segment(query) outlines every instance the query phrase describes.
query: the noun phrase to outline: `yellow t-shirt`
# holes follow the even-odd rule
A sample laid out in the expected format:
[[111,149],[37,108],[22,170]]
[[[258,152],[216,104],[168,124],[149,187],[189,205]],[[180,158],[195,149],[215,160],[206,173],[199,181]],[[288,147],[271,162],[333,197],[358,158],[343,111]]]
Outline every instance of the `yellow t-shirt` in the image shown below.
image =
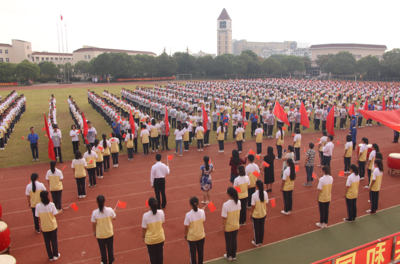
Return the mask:
[[164,231],[162,225],[162,224],[165,220],[164,212],[161,210],[157,210],[157,211],[156,215],[153,215],[152,211],[150,211],[144,214],[142,220],[142,228],[148,229],[146,231],[145,238],[145,242],[147,245],[151,245],[158,244],[164,242],[165,238]]
[[110,237],[114,234],[113,230],[112,219],[116,217],[116,215],[113,209],[109,207],[104,207],[102,212],[101,213],[99,209],[94,210],[92,214],[91,221],[92,223],[96,223],[96,238],[101,239],[105,239]]
[[61,171],[59,169],[55,169],[55,172],[53,173],[52,174],[51,170],[48,170],[45,178],[47,179],[45,180],[49,180],[50,186],[50,191],[59,191],[63,189],[63,185],[61,180],[63,179],[63,175]]
[[221,216],[225,218],[226,218],[226,222],[225,229],[226,232],[230,232],[235,231],[239,229],[239,220],[241,207],[241,203],[239,200],[236,205],[235,201],[231,199],[224,203]]
[[75,170],[75,178],[81,178],[86,177],[86,173],[85,168],[87,165],[86,160],[82,158],[78,160],[76,159],[75,159],[72,161],[71,168],[74,168]]
[[57,212],[55,205],[51,201],[49,204],[45,205],[41,202],[36,205],[36,208],[35,215],[40,218],[40,225],[43,232],[49,232],[53,231],[57,228],[57,224],[56,220],[54,216]]
[[205,236],[204,228],[203,223],[205,220],[205,213],[203,209],[198,209],[196,213],[193,209],[188,213],[187,213],[184,221],[184,225],[189,227],[188,228],[187,239],[189,241],[197,241],[203,239]]
[[264,200],[262,203],[259,197],[259,190],[258,190],[252,195],[251,200],[251,205],[255,207],[252,214],[252,217],[257,219],[265,217],[267,214],[267,210],[266,203],[268,203],[268,196],[267,192],[264,191]]

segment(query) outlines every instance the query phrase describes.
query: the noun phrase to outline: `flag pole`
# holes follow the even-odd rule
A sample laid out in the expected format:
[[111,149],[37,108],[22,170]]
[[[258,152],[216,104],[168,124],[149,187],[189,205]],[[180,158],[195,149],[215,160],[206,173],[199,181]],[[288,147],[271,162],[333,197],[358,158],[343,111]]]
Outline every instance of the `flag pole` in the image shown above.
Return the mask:
[[[66,51],[68,57],[68,52],[67,37],[67,26],[65,21],[65,27],[66,41]],[[67,76],[67,82],[69,82],[69,71],[68,69]]]
[[60,52],[60,46],[59,35],[58,20],[57,21],[57,32],[58,44],[59,58],[59,65],[57,66],[60,66],[61,55]]
[[63,19],[61,15],[61,38],[63,55],[62,56],[63,63],[64,69],[63,67],[64,82],[65,82],[65,67],[64,54],[65,56],[64,51],[64,46],[63,37],[62,22]]

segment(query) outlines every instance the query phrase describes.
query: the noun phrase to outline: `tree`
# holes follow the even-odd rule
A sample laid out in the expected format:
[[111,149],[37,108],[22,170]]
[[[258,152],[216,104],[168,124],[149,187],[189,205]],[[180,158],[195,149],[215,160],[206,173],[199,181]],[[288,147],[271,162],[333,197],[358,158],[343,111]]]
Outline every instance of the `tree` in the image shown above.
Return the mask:
[[322,68],[325,64],[327,62],[335,55],[333,54],[323,54],[325,55],[320,55],[316,60],[317,65],[322,69]]
[[89,62],[82,60],[74,64],[74,73],[79,74],[79,75],[82,74],[88,73],[88,68]]
[[176,74],[176,73],[178,66],[177,62],[175,57],[172,57],[168,55],[164,52],[156,58],[156,63],[158,71],[158,73],[162,76],[170,76]]
[[325,72],[329,72],[333,74],[342,75],[346,75],[355,74],[356,60],[353,55],[349,52],[345,51],[341,51],[332,57],[329,61],[325,63],[322,69]]
[[207,55],[202,57],[197,58],[198,70],[201,74],[205,73],[205,75],[210,75],[214,73],[215,69],[215,62],[214,58],[211,55]]
[[0,62],[0,82],[11,82],[15,80],[16,66],[16,64],[3,62]]
[[383,54],[382,68],[384,69],[384,74],[388,77],[400,77],[400,49],[396,48]]
[[143,75],[144,76],[153,76],[153,74],[157,74],[158,68],[157,70],[156,57],[145,54],[139,54],[134,56],[136,60],[140,61],[142,65],[140,69],[139,68],[139,73]]
[[90,73],[96,75],[104,75],[108,76],[111,72],[111,53],[103,53],[98,56],[90,61]]
[[305,68],[305,70],[308,70],[311,66],[311,59],[307,56],[303,56],[305,57],[300,57],[304,64]]
[[136,57],[131,56],[126,53],[113,53],[111,57],[112,57],[111,62],[111,67],[110,65],[111,70],[110,74],[115,77],[118,78],[126,78],[133,77],[140,72],[140,68],[142,67],[142,63],[139,61],[134,58]]
[[236,59],[232,62],[231,67],[231,69],[232,73],[237,74],[246,74],[247,72],[247,62],[241,59]]
[[176,58],[177,64],[178,64],[178,68],[177,69],[178,73],[194,73],[194,72],[196,69],[196,58],[186,52],[177,52],[173,54],[173,57]]
[[268,75],[268,76],[272,76],[277,75],[281,73],[282,66],[279,60],[275,59],[270,56],[271,57],[269,57],[261,63],[261,69],[262,73]]
[[254,51],[250,50],[244,50],[239,57],[243,55],[247,55],[251,57],[252,61],[258,61],[258,57],[256,53]]
[[368,77],[379,77],[380,69],[380,63],[377,57],[370,55],[367,56],[362,58],[358,61],[357,60],[356,66],[357,72],[362,75],[364,75]]
[[36,64],[32,63],[27,60],[24,60],[16,66],[16,73],[18,77],[21,77],[25,79],[26,80],[31,79],[33,80],[39,78],[40,74],[40,67]]
[[233,54],[224,54],[217,56],[215,59],[216,68],[216,73],[219,74],[231,74],[232,72],[232,62],[234,61],[235,57]]
[[51,80],[53,80],[53,76],[57,76],[60,72],[60,69],[51,61],[43,61],[45,62],[41,62],[37,65],[41,68],[41,74],[48,75],[50,76]]
[[281,62],[282,62],[283,59],[287,57],[287,55],[279,54],[274,54],[272,55],[268,58],[273,58]]
[[283,58],[281,64],[285,67],[288,72],[293,74],[295,71],[299,71],[301,72],[305,70],[305,68],[304,63],[300,57],[290,55]]
[[67,62],[67,63],[59,65],[60,69],[60,74],[64,79],[64,72],[65,74],[65,81],[66,81],[70,78],[74,76],[74,70],[73,72],[74,66],[69,62]]

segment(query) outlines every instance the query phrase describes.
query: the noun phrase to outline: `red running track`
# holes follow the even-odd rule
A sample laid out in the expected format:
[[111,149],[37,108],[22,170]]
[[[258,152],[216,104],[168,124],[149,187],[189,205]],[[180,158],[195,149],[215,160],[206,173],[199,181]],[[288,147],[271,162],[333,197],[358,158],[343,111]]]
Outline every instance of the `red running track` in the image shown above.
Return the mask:
[[[100,254],[97,243],[92,233],[92,226],[90,220],[91,212],[97,208],[95,197],[102,193],[106,198],[106,206],[114,207],[118,200],[127,202],[126,210],[117,208],[117,219],[114,223],[115,240],[114,244],[116,263],[149,263],[146,247],[141,237],[141,223],[142,215],[149,210],[145,206],[145,201],[155,194],[149,183],[151,166],[155,163],[154,153],[148,156],[134,155],[134,162],[129,162],[126,155],[120,156],[120,168],[114,168],[98,181],[97,187],[86,190],[88,194],[85,199],[77,199],[76,187],[69,161],[58,165],[60,169],[66,164],[64,175],[63,205],[67,206],[75,201],[80,209],[76,212],[71,209],[64,212],[57,218],[59,251],[62,255],[57,263],[100,263]],[[181,157],[177,156],[170,162],[171,173],[167,178],[166,190],[168,203],[165,210],[166,220],[163,225],[166,237],[164,255],[165,263],[189,263],[189,255],[187,243],[183,237],[184,228],[183,223],[185,215],[190,209],[188,202],[190,197],[194,195],[202,197],[199,181],[199,168],[202,163],[202,155],[209,155],[216,169],[212,175],[213,179],[212,199],[218,210],[211,214],[206,208],[206,227],[205,260],[221,257],[225,252],[224,234],[221,225],[221,205],[227,200],[226,189],[231,185],[229,181],[230,171],[228,164],[231,151],[237,146],[234,142],[225,144],[225,154],[218,153],[217,145],[206,147],[203,152],[197,152],[194,146]],[[3,209],[3,220],[9,225],[12,236],[11,254],[17,258],[19,264],[34,264],[48,261],[42,235],[35,233],[32,217],[24,192],[32,172],[39,172],[39,181],[43,182],[48,166],[44,164],[0,169],[0,199]],[[316,199],[316,182],[311,188],[302,185],[306,178],[305,170],[301,161],[295,184],[293,213],[289,216],[284,216],[280,212],[283,208],[282,194],[279,190],[282,161],[275,161],[275,183],[269,197],[275,197],[277,206],[273,209],[269,204],[265,232],[265,244],[296,236],[316,229],[315,223],[319,220],[318,205]],[[343,146],[335,147],[332,162],[332,173],[334,180],[330,210],[329,224],[340,223],[347,213],[343,196],[346,179],[336,176],[343,168]],[[399,145],[390,143],[393,131],[387,128],[374,126],[358,129],[358,142],[363,136],[368,137],[371,143],[378,143],[384,158],[385,165],[388,154],[399,151]],[[379,210],[399,204],[398,190],[400,186],[399,176],[391,177],[385,172],[380,195]],[[241,228],[238,235],[238,253],[252,248],[252,227],[248,218],[247,225]],[[362,188],[368,182],[364,180],[360,186],[358,205],[358,216],[364,215],[369,206],[367,190]],[[303,148],[310,142],[316,143],[320,133],[303,134],[302,160],[304,160]],[[248,139],[244,144],[244,150],[256,149],[255,142]],[[335,140],[344,141],[347,131],[336,131]],[[267,146],[275,143],[275,139],[263,139],[263,149],[265,154]],[[292,142],[293,137],[287,136],[285,140],[285,146]],[[316,175],[322,176],[321,169],[315,166]],[[174,152],[162,152],[164,163],[167,155]],[[355,152],[351,162],[356,163]]]

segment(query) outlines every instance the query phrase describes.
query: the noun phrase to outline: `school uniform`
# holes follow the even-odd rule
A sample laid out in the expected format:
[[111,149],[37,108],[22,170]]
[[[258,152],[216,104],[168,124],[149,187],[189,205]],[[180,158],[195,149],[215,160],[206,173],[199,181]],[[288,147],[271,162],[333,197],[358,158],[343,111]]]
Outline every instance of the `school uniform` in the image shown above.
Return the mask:
[[127,133],[125,137],[126,146],[127,148],[128,160],[132,160],[134,156],[134,136],[133,132],[132,134]]
[[247,206],[250,207],[251,207],[251,198],[252,196],[255,192],[255,182],[256,182],[258,178],[252,174],[254,173],[252,172],[256,171],[260,174],[260,170],[256,163],[251,163],[247,165],[245,169],[246,174],[249,178],[250,182],[250,184],[248,187],[248,194],[249,198],[247,200]]
[[78,149],[79,151],[79,135],[78,137],[79,133],[78,130],[71,130],[70,133],[70,135],[73,147],[73,153],[75,156],[75,153]]
[[350,221],[355,221],[357,214],[357,208],[356,203],[358,195],[360,179],[359,175],[356,175],[353,173],[347,178],[346,185],[348,189],[345,195],[348,215],[347,220]]
[[256,138],[256,144],[257,154],[261,154],[262,152],[262,137],[264,132],[262,128],[257,128],[256,130],[255,128],[254,134]]
[[[370,192],[370,198],[371,208],[370,212],[375,214],[378,208],[379,192],[381,188],[381,187],[383,172],[380,171],[379,168],[375,168],[372,174],[371,183],[369,184]],[[372,182],[372,181],[375,181],[373,185]]]
[[[114,236],[113,228],[112,219],[116,217],[116,214],[112,208],[103,206],[103,212],[100,212],[100,209],[97,209],[92,212],[91,221],[92,223],[96,223],[96,236],[99,246],[101,255],[101,259],[102,263],[111,263],[115,261],[114,257],[113,246],[113,234]],[[107,254],[106,249],[108,252],[108,262],[107,261]]]
[[77,189],[78,197],[85,196],[86,196],[86,187],[85,183],[86,177],[86,173],[85,168],[87,167],[87,163],[85,159],[83,158],[79,159],[76,159],[72,160],[71,167],[71,168],[75,169],[75,176],[77,185]]
[[61,130],[57,129],[57,131],[56,132],[52,131],[50,132],[50,136],[53,142],[54,147],[54,151],[56,160],[56,162],[58,157],[61,164],[62,163],[63,163],[62,159],[61,146],[61,141],[62,137]]
[[241,191],[238,193],[239,199],[241,203],[240,217],[239,222],[240,225],[244,225],[246,221],[246,209],[248,194],[248,189],[250,185],[250,180],[248,176],[239,176],[234,179],[233,187],[239,187]]
[[318,147],[319,152],[320,162],[321,162],[320,164],[322,167],[324,158],[323,153],[323,143],[327,141],[327,136],[324,136],[320,138],[319,145],[319,149]]
[[[165,191],[165,178],[170,172],[170,171],[169,167],[164,164],[160,161],[155,163],[157,164],[152,166],[151,171],[151,176],[150,180],[151,182],[151,186],[154,187],[156,198],[158,202],[158,208],[159,210],[162,206],[163,210],[165,208],[167,203]],[[161,195],[162,201],[161,203],[160,195]]]
[[360,179],[364,179],[365,173],[365,164],[367,157],[368,148],[367,144],[362,144],[360,147],[359,154],[358,163]]
[[152,149],[153,153],[156,150],[158,153],[158,130],[156,126],[150,125],[152,126],[148,126],[147,128],[149,131],[151,139],[150,142]]
[[103,151],[102,156],[103,154],[103,160],[104,170],[105,172],[109,170],[110,166],[110,162],[111,146],[110,142],[107,140],[105,140],[105,148],[104,145],[103,139],[101,142],[100,140],[99,146],[101,146],[103,147]]
[[103,165],[104,157],[103,159],[104,148],[103,146],[99,144],[99,145],[93,147],[92,150],[93,151],[97,154],[96,165],[96,169],[97,177],[99,178],[103,178]]
[[294,137],[294,144],[295,154],[294,152],[295,156],[295,161],[297,161],[297,163],[300,159],[300,155],[301,141],[302,135],[300,134],[296,134]]
[[325,175],[319,179],[318,187],[316,188],[320,190],[320,191],[318,199],[320,216],[320,220],[319,222],[323,224],[328,224],[329,211],[329,207],[331,199],[331,193],[333,181],[333,177],[329,175]]
[[225,237],[227,257],[236,258],[237,244],[237,236],[239,228],[239,222],[241,206],[241,202],[239,199],[237,203],[232,199],[229,200],[223,204],[221,216],[226,219],[226,223],[224,229],[225,233]]
[[239,153],[242,151],[243,135],[245,131],[242,127],[240,127],[236,129],[235,133],[236,137],[235,136],[236,140],[237,146]]
[[202,126],[198,126],[195,131],[197,141],[197,145],[198,149],[203,149],[204,145],[203,138],[204,140],[204,128]]
[[226,129],[225,127],[224,130],[223,128],[224,132],[222,132],[221,127],[220,125],[217,129],[217,138],[219,145],[219,149],[220,151],[224,151],[224,144],[225,134],[224,136]]
[[165,220],[164,212],[161,210],[157,210],[157,212],[154,216],[152,210],[144,214],[142,220],[142,228],[146,229],[145,240],[145,244],[146,244],[151,264],[163,264],[163,249],[165,238],[164,231],[162,225]]
[[45,179],[49,181],[50,188],[50,192],[52,197],[53,202],[58,210],[59,210],[63,207],[61,207],[62,203],[62,195],[63,185],[61,180],[63,180],[63,175],[61,170],[57,169],[55,169],[54,173],[50,170],[48,170]]
[[370,183],[371,175],[375,159],[376,153],[376,151],[374,150],[372,150],[368,158],[369,162],[367,170],[368,178],[369,182],[367,183]]
[[293,194],[294,184],[295,181],[292,181],[290,178],[291,169],[292,168],[288,167],[284,170],[282,180],[285,182],[283,188],[284,211],[286,213],[290,213],[292,210],[293,199],[292,198]]
[[40,218],[40,222],[47,252],[49,260],[53,260],[54,257],[58,258],[59,256],[58,250],[57,233],[57,224],[56,220],[54,216],[58,213],[55,205],[51,201],[49,204],[45,205],[41,202],[36,205],[36,209],[35,216]]
[[141,140],[141,142],[143,146],[143,155],[148,155],[149,151],[149,140],[150,134],[148,130],[146,129],[142,129],[140,134]]
[[35,185],[36,189],[34,193],[32,190],[32,183],[30,183],[26,186],[25,195],[30,197],[30,203],[33,216],[34,220],[35,230],[40,233],[39,220],[35,213],[37,204],[40,203],[40,195],[41,191],[47,190],[46,189],[44,185],[44,184],[37,181],[35,181]]
[[282,147],[284,143],[284,131],[282,131],[282,134],[280,130],[278,130],[276,134],[276,138],[277,140],[276,145],[277,147],[278,157],[276,158],[281,159],[282,155]]
[[97,130],[93,127],[91,128],[89,128],[88,131],[87,135],[87,139],[90,145],[93,147],[94,145],[95,138],[97,134]]
[[119,146],[120,142],[118,138],[114,137],[112,137],[111,139],[110,137],[110,142],[111,146],[110,150],[112,158],[113,163],[113,167],[118,167],[119,148]]
[[324,146],[323,147],[323,165],[328,165],[330,168],[330,162],[332,157],[334,146],[335,145],[331,142],[329,142]]
[[98,157],[95,151],[92,150],[90,154],[89,153],[88,151],[84,153],[83,157],[86,161],[87,165],[86,168],[88,172],[89,180],[89,186],[91,187],[96,186],[96,179],[95,175],[96,165],[96,160]]
[[[188,227],[187,239],[188,243],[190,256],[191,264],[203,264],[204,247],[205,237],[204,226],[203,224],[205,220],[205,213],[203,209],[198,209],[196,213],[193,209],[185,215],[184,225]],[[196,251],[199,257],[196,259]]]
[[349,141],[351,142],[347,142],[344,147],[345,151],[344,160],[345,169],[344,170],[345,172],[349,172],[350,166],[351,161],[352,153],[353,142]]
[[260,196],[259,190],[256,191],[256,192],[252,194],[251,199],[251,206],[255,206],[252,215],[253,230],[254,236],[254,243],[258,245],[263,244],[264,234],[264,229],[265,221],[267,214],[267,209],[266,205],[268,202],[268,195],[266,191],[263,191],[264,195],[264,201],[261,201],[259,196]]

